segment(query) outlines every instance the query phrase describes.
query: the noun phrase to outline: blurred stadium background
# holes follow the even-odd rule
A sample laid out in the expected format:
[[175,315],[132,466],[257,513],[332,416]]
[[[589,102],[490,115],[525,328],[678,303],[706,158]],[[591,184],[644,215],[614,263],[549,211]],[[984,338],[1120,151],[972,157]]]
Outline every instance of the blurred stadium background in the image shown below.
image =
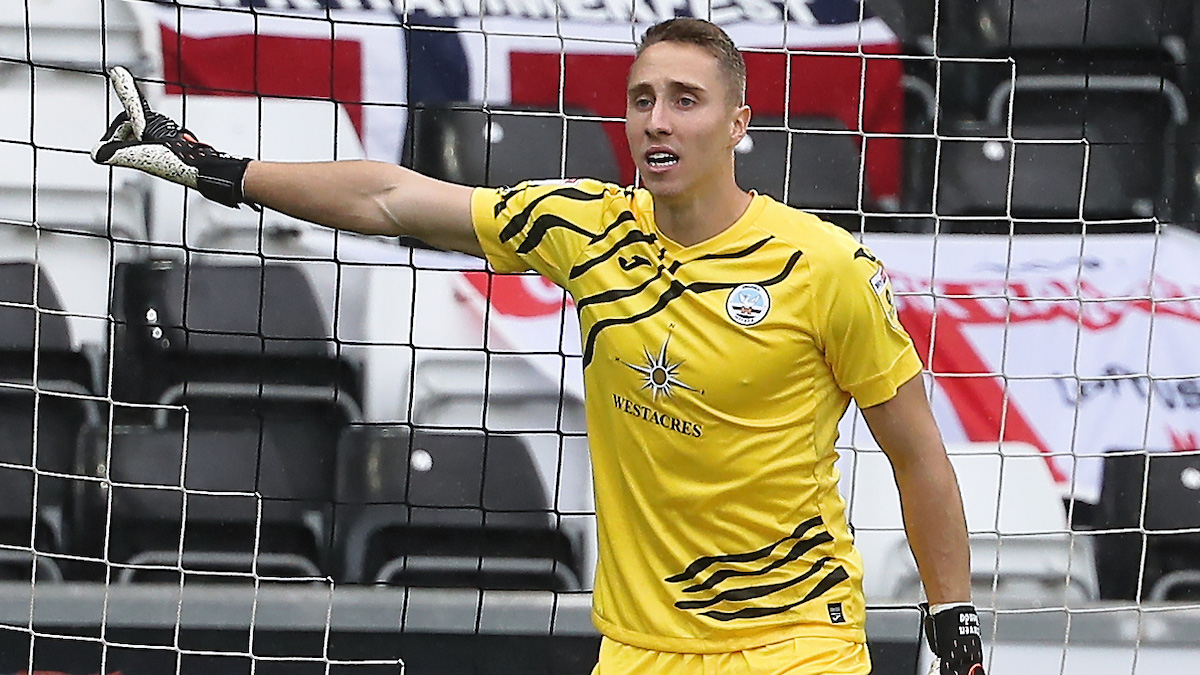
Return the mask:
[[[819,214],[857,234],[888,263],[904,321],[926,362],[936,412],[961,480],[972,537],[974,583],[993,672],[1176,673],[1200,657],[1200,319],[1200,5],[1190,0],[716,0],[4,0],[0,15],[0,672],[137,673],[589,673],[599,642],[587,614],[595,545],[575,319],[569,298],[535,276],[491,276],[480,262],[408,241],[337,234],[269,212],[223,209],[173,185],[93,165],[86,154],[117,110],[102,71],[120,63],[142,78],[155,106],[229,153],[280,160],[378,158],[472,185],[582,175],[634,183],[621,128],[624,77],[640,30],[678,12],[717,20],[746,52],[754,127],[736,156],[741,184]],[[919,647],[916,571],[905,545],[888,465],[853,411],[842,422],[842,485],[868,571],[871,646],[879,673],[917,673],[927,657]]]

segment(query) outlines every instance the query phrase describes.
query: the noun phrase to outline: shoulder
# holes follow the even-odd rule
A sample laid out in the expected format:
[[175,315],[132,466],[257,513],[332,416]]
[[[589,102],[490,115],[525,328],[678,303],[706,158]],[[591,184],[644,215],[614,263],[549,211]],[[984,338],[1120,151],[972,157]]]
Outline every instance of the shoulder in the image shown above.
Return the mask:
[[556,179],[552,180],[529,180],[509,186],[493,187],[477,187],[474,191],[476,201],[493,204],[497,215],[504,211],[517,212],[544,204],[558,205],[564,202],[582,204],[605,202],[614,198],[619,198],[624,189],[619,186],[592,179]]
[[613,184],[591,179],[554,179],[525,181],[514,186],[495,189],[500,198],[511,198],[519,196],[524,203],[539,202],[549,200],[553,203],[606,204],[631,199],[631,190]]
[[[810,269],[819,274],[823,272],[833,274],[845,271],[864,255],[860,250],[869,255],[869,251],[850,232],[815,215],[780,203],[769,197],[764,197],[766,203],[756,225],[760,229],[765,231],[775,238],[802,252]],[[869,256],[870,261],[875,261],[874,256]]]
[[503,225],[503,236],[511,236],[547,216],[552,220],[564,220],[580,228],[591,231],[607,212],[628,210],[632,195],[630,190],[617,185],[591,179],[525,181],[512,186],[489,188],[476,188],[473,198],[473,217],[478,227],[481,222],[495,222]]

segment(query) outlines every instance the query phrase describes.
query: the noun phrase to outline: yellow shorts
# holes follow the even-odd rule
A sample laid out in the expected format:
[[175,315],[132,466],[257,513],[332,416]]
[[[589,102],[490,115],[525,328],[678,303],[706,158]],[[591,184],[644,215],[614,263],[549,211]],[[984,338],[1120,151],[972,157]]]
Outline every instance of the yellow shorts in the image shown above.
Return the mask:
[[869,675],[871,668],[867,645],[833,638],[803,637],[736,652],[707,654],[678,653],[648,650],[628,645],[606,638],[602,639],[598,662],[591,675]]

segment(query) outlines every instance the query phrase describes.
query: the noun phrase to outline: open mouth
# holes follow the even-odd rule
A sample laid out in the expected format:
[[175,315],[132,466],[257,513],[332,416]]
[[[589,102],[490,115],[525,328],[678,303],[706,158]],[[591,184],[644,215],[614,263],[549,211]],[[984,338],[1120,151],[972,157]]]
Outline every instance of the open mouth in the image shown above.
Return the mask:
[[646,158],[647,164],[652,168],[664,168],[672,166],[678,163],[679,157],[673,153],[662,151],[657,151],[648,154]]

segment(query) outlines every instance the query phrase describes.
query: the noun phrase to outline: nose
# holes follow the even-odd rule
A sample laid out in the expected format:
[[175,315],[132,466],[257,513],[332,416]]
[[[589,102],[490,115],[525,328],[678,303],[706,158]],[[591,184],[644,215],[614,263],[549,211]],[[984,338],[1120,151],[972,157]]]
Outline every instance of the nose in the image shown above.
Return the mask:
[[670,115],[667,107],[660,102],[656,101],[650,110],[648,122],[646,129],[647,134],[652,136],[667,135],[671,134],[671,124]]

